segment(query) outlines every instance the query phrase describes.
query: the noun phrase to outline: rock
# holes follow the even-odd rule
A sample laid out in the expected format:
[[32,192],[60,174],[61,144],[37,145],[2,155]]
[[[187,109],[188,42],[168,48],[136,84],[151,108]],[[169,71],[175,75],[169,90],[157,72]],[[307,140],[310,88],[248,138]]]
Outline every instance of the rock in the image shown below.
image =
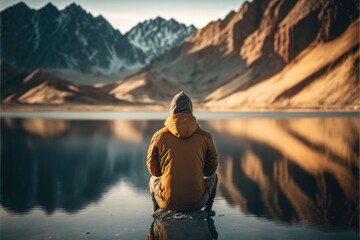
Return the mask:
[[184,212],[180,212],[168,210],[158,209],[152,215],[153,218],[160,220],[181,220],[200,219],[204,219],[209,216],[208,215],[205,211],[200,210],[198,211]]

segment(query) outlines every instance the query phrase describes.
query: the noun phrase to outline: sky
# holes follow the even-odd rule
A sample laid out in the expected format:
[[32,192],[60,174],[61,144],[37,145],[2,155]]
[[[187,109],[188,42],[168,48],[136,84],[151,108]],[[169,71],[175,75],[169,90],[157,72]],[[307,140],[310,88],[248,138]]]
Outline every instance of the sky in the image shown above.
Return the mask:
[[[60,10],[73,2],[77,3],[84,9],[89,12],[94,16],[98,16],[100,14],[106,18],[114,28],[118,29],[123,33],[125,33],[138,23],[150,19],[160,16],[166,19],[174,18],[176,20],[187,25],[194,24],[197,28],[201,28],[211,21],[222,19],[232,10],[238,10],[245,0],[74,0],[51,0],[50,2]],[[38,9],[47,4],[50,0],[22,0],[31,8]],[[18,0],[0,0],[0,11],[19,2]]]

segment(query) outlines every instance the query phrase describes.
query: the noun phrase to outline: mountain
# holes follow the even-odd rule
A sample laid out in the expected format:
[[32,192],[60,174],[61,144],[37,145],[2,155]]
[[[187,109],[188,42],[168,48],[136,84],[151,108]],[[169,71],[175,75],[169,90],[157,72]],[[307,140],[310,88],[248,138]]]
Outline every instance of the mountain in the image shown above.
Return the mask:
[[[45,69],[66,76],[70,74],[77,77],[76,73],[89,73],[101,78],[102,75],[118,74],[131,72],[144,66],[155,56],[160,53],[159,48],[168,49],[184,40],[194,30],[172,20],[159,22],[160,18],[141,24],[128,33],[129,39],[118,30],[114,29],[101,15],[95,17],[74,3],[59,11],[55,6],[50,3],[38,10],[31,9],[25,3],[21,2],[0,12],[1,24],[1,40],[2,40],[0,57],[10,64],[22,70],[31,71],[37,68]],[[161,30],[164,34],[169,33],[169,38],[160,45],[153,46],[150,44],[160,44],[157,36],[153,36],[148,44],[142,40],[151,35],[148,31],[161,28],[165,28]],[[142,49],[147,47],[155,50],[151,55]],[[133,44],[136,40],[141,48]],[[144,36],[136,35],[137,34],[144,34]]]
[[50,3],[38,10],[31,9],[22,2],[0,12],[2,25],[1,32],[2,43],[1,48],[1,58],[13,65],[24,70],[32,70],[38,67],[48,69],[64,69],[85,72],[91,72],[110,73],[125,68],[129,68],[145,64],[143,51],[130,44],[126,37],[116,30],[101,16],[95,17],[83,10],[80,6],[73,3],[61,11]]
[[270,107],[283,109],[290,108],[321,109],[345,109],[352,110],[359,109],[359,7],[358,1],[292,1],[283,1],[271,2],[265,10],[258,29],[246,38],[239,52],[242,59],[246,61],[247,67],[239,76],[235,76],[230,80],[207,96],[208,106],[215,107],[226,106],[233,109],[241,107],[258,109]]
[[28,73],[24,71],[21,71],[13,67],[6,63],[2,60],[0,60],[0,77],[1,83],[0,88],[1,92],[0,96],[2,101],[17,91],[21,86]]
[[114,105],[124,103],[124,101],[121,101],[101,90],[91,86],[79,85],[67,81],[41,69],[37,69],[30,73],[18,70],[9,65],[3,61],[0,61],[1,85],[1,99],[3,104],[83,104],[110,104]]
[[135,46],[142,50],[145,54],[147,62],[148,63],[154,58],[159,56],[170,49],[182,43],[191,35],[197,30],[193,25],[187,26],[178,22],[172,18],[168,21],[158,16],[157,18],[145,21],[138,24],[125,34],[126,36],[131,43]]
[[[120,99],[136,99],[143,98],[149,101],[168,103],[171,99],[168,95],[184,89],[202,108],[214,110],[259,109],[270,108],[283,109],[288,108],[303,109],[359,109],[359,89],[359,4],[357,0],[345,1],[337,1],[313,0],[309,1],[281,0],[255,0],[243,4],[239,10],[230,12],[224,19],[212,22],[198,31],[182,44],[174,48],[152,61],[146,69],[114,84],[106,86],[109,93]],[[160,81],[171,88],[164,91],[169,94],[158,95],[149,90],[148,86],[158,85]],[[132,85],[130,92],[118,86]]]

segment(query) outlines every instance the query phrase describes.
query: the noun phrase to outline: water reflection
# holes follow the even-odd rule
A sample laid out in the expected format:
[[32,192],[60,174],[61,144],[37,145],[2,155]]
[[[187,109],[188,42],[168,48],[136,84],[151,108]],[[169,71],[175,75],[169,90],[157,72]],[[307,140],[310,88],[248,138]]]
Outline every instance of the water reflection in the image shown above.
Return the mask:
[[178,220],[159,220],[157,219],[153,221],[150,227],[147,238],[149,240],[153,240],[184,239],[192,239],[196,240],[201,239],[218,239],[218,233],[215,226],[213,218],[206,218],[206,220],[202,219]]
[[334,118],[330,119],[282,119],[234,120],[212,121],[208,125],[215,130],[217,143],[220,147],[221,159],[219,173],[220,179],[219,184],[222,193],[230,203],[239,205],[243,212],[288,222],[303,222],[326,229],[347,228],[358,229],[359,223],[359,124],[357,118]]
[[[238,119],[201,121],[201,126],[213,133],[220,156],[219,183],[220,194],[231,204],[239,205],[242,212],[288,223],[303,222],[324,229],[359,229],[359,124],[357,118],[309,118],[307,119]],[[146,190],[149,177],[144,161],[149,141],[153,133],[163,125],[163,121],[135,121],[125,120],[103,121],[77,121],[30,119],[14,119],[6,118],[1,120],[1,206],[13,213],[25,213],[36,207],[41,207],[46,213],[51,214],[57,209],[62,209],[69,213],[74,213],[97,201],[116,183],[121,179],[131,182],[135,189]],[[154,223],[152,229],[164,229],[168,233],[182,227],[177,225]],[[193,229],[205,227],[214,239],[209,223],[202,222]]]
[[[76,212],[92,202],[97,202],[108,189],[122,178],[129,181],[137,188],[146,189],[149,175],[144,164],[144,156],[147,150],[146,145],[150,136],[144,134],[144,141],[140,144],[135,144],[131,141],[123,140],[130,131],[130,123],[122,120],[112,122],[102,121],[75,121],[32,119],[19,120],[9,119],[4,119],[1,124],[2,129],[1,136],[1,205],[14,213],[24,213],[38,206],[42,208],[49,214],[60,208],[70,213]],[[136,127],[144,125],[136,121]]]

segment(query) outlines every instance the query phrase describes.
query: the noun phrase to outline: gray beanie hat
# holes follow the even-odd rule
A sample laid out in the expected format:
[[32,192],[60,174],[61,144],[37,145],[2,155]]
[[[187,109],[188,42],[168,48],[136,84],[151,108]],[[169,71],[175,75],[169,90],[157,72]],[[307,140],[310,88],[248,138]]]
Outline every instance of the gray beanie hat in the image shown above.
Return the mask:
[[193,111],[192,102],[191,100],[183,91],[177,94],[176,94],[172,100],[170,107],[170,114],[172,115],[178,113],[183,113],[192,114]]

